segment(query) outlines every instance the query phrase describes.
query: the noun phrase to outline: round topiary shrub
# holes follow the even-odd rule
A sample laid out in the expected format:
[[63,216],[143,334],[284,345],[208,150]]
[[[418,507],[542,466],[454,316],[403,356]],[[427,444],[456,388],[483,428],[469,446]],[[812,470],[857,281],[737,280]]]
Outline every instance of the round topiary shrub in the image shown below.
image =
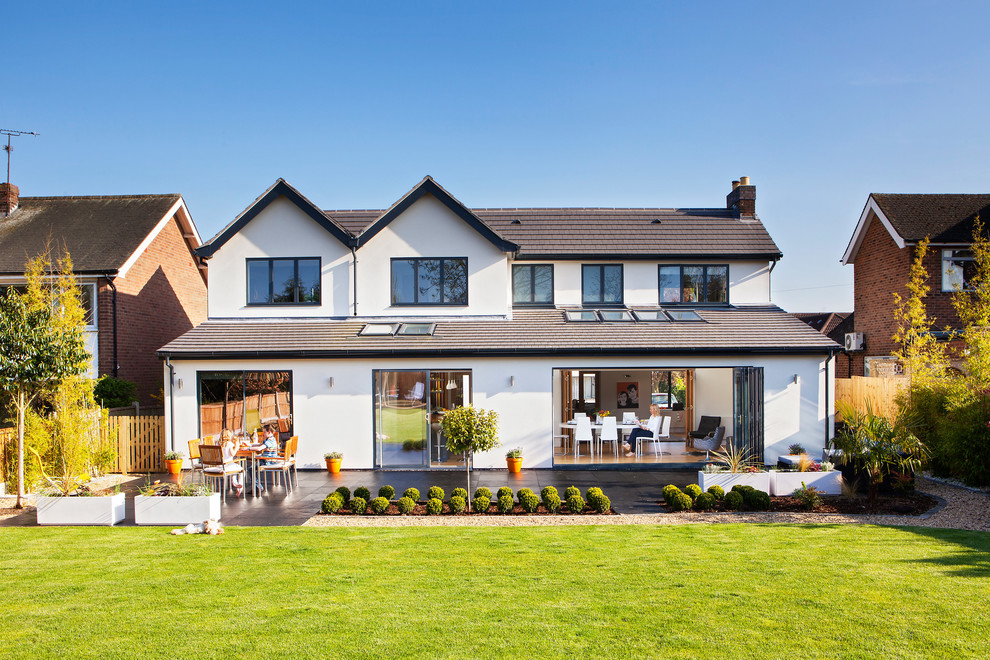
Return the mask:
[[585,499],[590,501],[591,497],[595,495],[602,495],[603,493],[600,487],[589,487],[585,494]]
[[748,508],[757,511],[765,511],[769,510],[771,502],[769,494],[765,492],[754,489],[743,494],[744,505]]
[[383,514],[387,511],[389,504],[389,499],[380,496],[373,499],[368,503],[371,510],[374,514],[379,515]]
[[432,515],[440,515],[443,511],[443,503],[441,499],[437,498],[429,498],[426,504],[426,508],[427,514]]
[[404,497],[407,497],[415,501],[419,501],[420,495],[418,489],[410,487],[411,488],[407,488],[403,494]]
[[707,493],[712,495],[716,500],[720,500],[724,499],[725,495],[725,491],[721,486],[717,485],[713,485],[707,489]]
[[498,512],[504,514],[511,513],[514,507],[514,500],[510,493],[510,495],[503,495],[498,498],[496,506]]
[[477,513],[487,513],[491,503],[490,495],[486,496],[482,493],[474,498],[472,505],[473,510]]
[[367,509],[367,501],[363,498],[358,497],[354,497],[350,502],[349,506],[352,512],[356,514],[361,515],[365,514]]
[[516,496],[520,503],[522,503],[522,499],[523,495],[530,494],[534,494],[530,488],[525,487],[520,489],[516,492]]
[[466,489],[458,487],[458,488],[453,489],[452,494],[451,492],[451,497],[459,497],[463,498],[466,502],[468,498],[468,494]]
[[535,513],[538,509],[541,500],[532,492],[531,492],[524,493],[520,496],[519,500],[522,507],[527,513]]
[[747,492],[755,491],[756,490],[753,486],[741,484],[735,484],[731,490],[734,491],[739,492],[744,495]]
[[690,510],[693,505],[693,501],[690,496],[682,492],[673,496],[669,503],[673,511],[679,511]]
[[334,492],[327,496],[323,501],[321,507],[321,512],[329,514],[336,513],[343,507],[344,503],[342,498],[338,493]]
[[497,500],[507,496],[510,498],[513,498],[513,492],[511,488],[503,486],[504,487],[499,488],[497,492]]
[[572,496],[581,494],[579,488],[573,486],[567,487],[564,492],[564,499],[565,501],[569,500]]
[[561,508],[561,501],[559,496],[555,493],[548,493],[546,497],[544,497],[542,501],[545,508],[551,513],[555,513]]
[[585,506],[585,502],[580,494],[572,494],[566,501],[566,506],[571,513],[578,514],[584,511]]
[[443,489],[438,486],[431,486],[428,491],[428,499],[437,499],[442,502],[445,498],[445,493]]
[[[404,515],[411,513],[414,509],[416,505],[416,501],[411,498],[404,496],[398,500],[397,507],[400,513]],[[441,511],[442,509],[442,502],[441,504]]]
[[345,505],[350,501],[351,497],[351,492],[349,488],[345,486],[339,486],[335,491],[335,493],[339,494]]
[[664,487],[663,492],[664,501],[669,504],[676,495],[682,492],[677,486],[671,484]]
[[371,493],[369,489],[363,486],[355,489],[354,492],[354,498],[363,498],[366,502],[371,500]]
[[450,498],[449,504],[451,513],[456,514],[464,512],[466,508],[466,501],[463,496],[455,495]]
[[734,511],[740,509],[743,505],[743,495],[738,491],[732,490],[724,496],[724,502],[726,509]]
[[710,493],[702,493],[694,500],[694,508],[697,510],[710,510],[714,508],[716,501],[715,496]]
[[698,484],[690,484],[684,488],[683,492],[691,497],[692,500],[694,500],[703,492]]
[[559,494],[556,488],[552,486],[545,486],[541,491],[541,499],[546,499],[549,494],[557,495],[559,498]]
[[378,493],[379,497],[383,497],[390,500],[394,497],[395,493],[395,489],[390,485],[384,485],[379,489]]
[[603,494],[595,494],[593,501],[589,499],[589,503],[594,510],[599,513],[606,513],[610,511],[611,507],[610,499]]
[[492,493],[490,489],[486,487],[480,487],[476,489],[474,496],[476,498],[483,496],[490,500],[492,499]]

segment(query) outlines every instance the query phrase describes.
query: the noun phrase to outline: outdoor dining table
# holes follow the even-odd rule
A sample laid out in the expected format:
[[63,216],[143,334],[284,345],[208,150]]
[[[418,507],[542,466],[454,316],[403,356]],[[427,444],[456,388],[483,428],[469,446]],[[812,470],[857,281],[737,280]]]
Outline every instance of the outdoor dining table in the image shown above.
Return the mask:
[[258,468],[260,456],[265,449],[263,444],[241,447],[236,453],[234,457],[237,460],[244,461],[245,463],[250,462],[252,490],[257,497],[259,490],[259,472]]

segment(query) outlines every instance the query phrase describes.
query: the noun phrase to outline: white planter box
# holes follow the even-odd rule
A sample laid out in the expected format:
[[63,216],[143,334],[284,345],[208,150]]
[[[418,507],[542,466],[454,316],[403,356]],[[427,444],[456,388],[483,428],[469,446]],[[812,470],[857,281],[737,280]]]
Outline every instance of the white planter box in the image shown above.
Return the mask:
[[770,473],[771,490],[770,494],[777,496],[790,496],[803,482],[808,486],[813,486],[824,494],[839,495],[842,491],[842,475],[840,471],[836,470],[825,472],[782,472],[771,469]]
[[732,473],[728,472],[710,473],[698,472],[699,485],[705,493],[711,485],[720,485],[727,493],[734,485],[749,485],[758,490],[770,493],[770,473],[766,472],[754,473]]
[[220,509],[221,502],[219,493],[214,493],[210,495],[192,496],[135,496],[135,522],[139,525],[183,525],[191,523],[201,523],[209,519],[220,520],[221,513]]
[[125,518],[125,493],[119,493],[111,496],[84,496],[62,497],[37,496],[37,517],[39,525],[113,525]]

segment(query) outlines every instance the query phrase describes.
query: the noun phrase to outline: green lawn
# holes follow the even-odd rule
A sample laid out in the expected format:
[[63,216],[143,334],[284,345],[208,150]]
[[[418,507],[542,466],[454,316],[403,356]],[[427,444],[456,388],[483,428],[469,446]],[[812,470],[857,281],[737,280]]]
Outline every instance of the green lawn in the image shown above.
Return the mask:
[[252,657],[421,658],[806,657],[985,657],[990,654],[990,618],[986,599],[990,582],[990,534],[960,531],[848,526],[693,525],[670,527],[633,526],[500,528],[230,528],[223,537],[173,537],[161,528],[4,528],[4,551],[0,558],[0,655],[14,657]]

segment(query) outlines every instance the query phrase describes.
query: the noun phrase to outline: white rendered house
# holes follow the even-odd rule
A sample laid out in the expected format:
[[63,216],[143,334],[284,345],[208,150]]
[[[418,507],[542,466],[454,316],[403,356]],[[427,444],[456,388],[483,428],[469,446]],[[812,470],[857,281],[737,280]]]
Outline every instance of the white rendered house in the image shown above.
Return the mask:
[[[522,447],[527,469],[581,465],[686,467],[705,458],[692,450],[689,434],[705,416],[717,416],[733,442],[772,462],[795,441],[814,452],[831,435],[832,355],[842,348],[770,302],[770,272],[781,254],[755,213],[755,186],[735,182],[724,209],[470,209],[427,177],[386,211],[323,211],[281,179],[199,251],[209,267],[209,320],[163,347],[168,443],[181,450],[189,439],[230,431],[248,434],[267,422],[298,438],[301,467],[322,467],[324,451],[342,451],[346,468],[456,468],[464,465],[446,451],[438,423],[445,409],[468,404],[497,411],[503,448]],[[673,417],[670,435],[632,458],[610,446],[576,453],[568,422],[578,412],[647,415],[652,400]],[[503,450],[475,456],[475,467],[504,467]]]

